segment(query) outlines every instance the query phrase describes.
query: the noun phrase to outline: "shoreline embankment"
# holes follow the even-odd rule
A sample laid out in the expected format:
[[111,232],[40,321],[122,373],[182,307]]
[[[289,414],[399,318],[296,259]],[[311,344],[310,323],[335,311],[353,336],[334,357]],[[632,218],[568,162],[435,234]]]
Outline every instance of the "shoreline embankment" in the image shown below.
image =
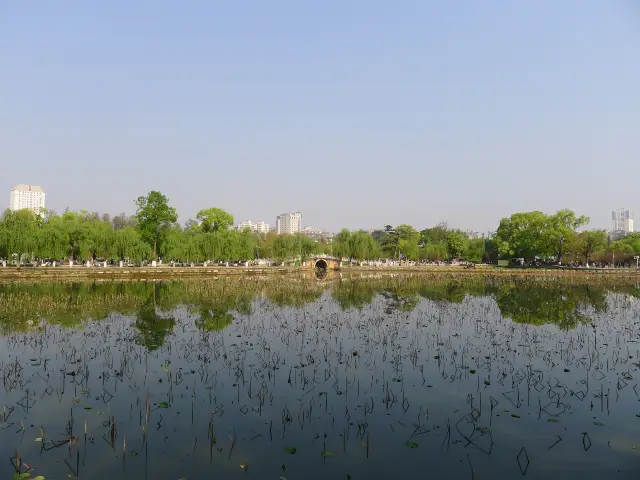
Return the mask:
[[232,277],[303,276],[313,277],[317,273],[320,278],[324,276],[339,277],[390,275],[462,277],[531,277],[584,279],[588,280],[623,279],[640,281],[640,272],[634,269],[578,269],[551,267],[513,268],[482,266],[470,269],[463,266],[405,266],[385,267],[353,266],[321,273],[305,267],[149,267],[106,267],[60,266],[58,267],[8,267],[0,268],[0,283],[21,282],[41,282],[101,280],[149,280]]

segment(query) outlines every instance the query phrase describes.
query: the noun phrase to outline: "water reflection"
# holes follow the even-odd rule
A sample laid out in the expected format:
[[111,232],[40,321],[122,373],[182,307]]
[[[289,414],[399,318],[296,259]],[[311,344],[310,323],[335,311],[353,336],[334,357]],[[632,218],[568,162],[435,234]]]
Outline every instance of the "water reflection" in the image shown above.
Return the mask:
[[232,312],[242,315],[249,315],[251,312],[251,303],[254,295],[244,294],[238,294],[234,292],[227,292],[227,294],[204,298],[195,305],[188,306],[189,312],[197,316],[195,324],[198,328],[207,331],[219,331],[230,325],[233,320],[233,316]]
[[[440,478],[561,478],[573,479],[638,478],[638,392],[635,384],[640,366],[640,312],[634,287],[481,279],[386,277],[361,280],[226,280],[125,284],[110,283],[0,287],[3,334],[0,338],[0,444],[36,469],[33,476],[104,479],[207,478],[213,474],[223,478],[409,478],[425,476]],[[0,463],[0,478],[12,478],[11,462]]]
[[161,347],[164,343],[165,339],[172,331],[176,323],[175,319],[169,314],[163,314],[158,311],[157,300],[160,295],[162,285],[153,284],[148,299],[144,301],[136,312],[134,326],[139,332],[135,340],[137,344],[146,347],[148,351],[153,351]]
[[608,295],[613,291],[633,297],[640,297],[640,290],[634,285],[573,284],[516,280],[499,281],[476,278],[465,279],[409,278],[340,279],[335,276],[328,276],[316,283],[292,279],[284,280],[253,279],[249,280],[222,279],[214,281],[169,281],[153,283],[121,283],[115,282],[24,285],[0,285],[0,325],[4,332],[27,329],[29,325],[45,320],[50,324],[76,326],[88,320],[104,319],[114,313],[136,315],[141,344],[150,346],[161,345],[164,337],[171,332],[174,322],[167,313],[181,305],[198,318],[195,324],[203,330],[220,330],[231,324],[234,314],[249,314],[255,298],[264,297],[277,306],[301,307],[319,300],[326,291],[344,312],[352,309],[361,310],[381,298],[385,303],[387,312],[411,312],[423,300],[459,304],[469,297],[487,297],[495,301],[503,316],[519,323],[534,325],[554,324],[565,331],[589,320],[589,314],[606,312]]
[[586,285],[576,286],[568,286],[560,283],[553,288],[523,288],[515,284],[506,284],[490,289],[490,293],[496,301],[502,315],[511,319],[516,322],[533,325],[540,325],[551,323],[566,330],[575,328],[579,322],[586,322],[589,318],[588,311],[594,311],[600,313],[606,311],[608,289]]
[[315,272],[315,278],[318,280],[325,280],[329,278],[329,271],[325,269],[316,269]]

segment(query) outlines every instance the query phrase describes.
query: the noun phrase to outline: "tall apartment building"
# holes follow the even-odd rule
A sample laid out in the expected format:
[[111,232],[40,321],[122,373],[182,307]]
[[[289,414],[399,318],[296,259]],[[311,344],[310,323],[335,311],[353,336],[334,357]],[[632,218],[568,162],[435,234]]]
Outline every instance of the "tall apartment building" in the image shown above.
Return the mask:
[[284,213],[276,217],[276,234],[291,234],[298,233],[302,231],[302,212],[294,212],[292,213]]
[[18,184],[12,190],[10,196],[10,210],[15,211],[25,209],[29,209],[38,215],[45,207],[45,193],[40,186]]
[[254,222],[249,220],[241,223],[237,226],[238,231],[242,231],[248,228],[254,233],[268,233],[270,230],[270,225],[262,221]]
[[623,236],[634,232],[633,223],[633,213],[630,209],[626,209],[620,208],[612,212],[612,217],[613,225],[612,232],[617,236]]

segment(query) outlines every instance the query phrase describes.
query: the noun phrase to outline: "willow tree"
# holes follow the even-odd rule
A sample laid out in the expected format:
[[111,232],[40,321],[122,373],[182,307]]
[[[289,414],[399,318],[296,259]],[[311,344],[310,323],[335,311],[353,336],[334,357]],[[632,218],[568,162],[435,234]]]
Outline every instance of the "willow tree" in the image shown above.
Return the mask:
[[139,262],[148,258],[151,254],[151,249],[147,243],[143,242],[139,232],[135,229],[131,227],[126,227],[113,232],[113,257],[118,260],[132,260]]
[[182,255],[182,245],[184,241],[184,237],[185,233],[179,228],[177,226],[173,226],[162,231],[161,237],[161,241],[159,245],[159,250],[163,257],[168,260],[170,259],[177,260],[181,259]]
[[38,245],[37,250],[37,254],[40,258],[61,259],[65,257],[67,253],[67,241],[63,231],[54,224],[48,221],[39,229],[37,241]]
[[31,210],[24,210],[14,211],[6,210],[2,218],[2,229],[3,233],[0,237],[2,244],[0,248],[6,255],[9,259],[13,254],[17,255],[18,266],[21,262],[22,256],[26,254],[32,255],[37,247],[37,237],[38,225],[35,214],[30,211]]
[[237,255],[238,259],[245,260],[253,260],[255,257],[257,242],[257,238],[250,230],[246,230],[241,232],[233,231],[233,235],[235,238],[235,242],[237,245]]
[[377,244],[369,233],[359,230],[360,231],[353,232],[350,237],[350,256],[359,262],[376,258],[380,252]]
[[316,253],[316,244],[313,239],[302,233],[298,233],[294,235],[296,242],[296,250],[292,252],[294,256],[300,256],[300,261],[306,261],[312,254]]
[[49,228],[57,231],[56,235],[59,235],[64,243],[63,256],[67,256],[72,260],[78,258],[82,258],[83,250],[86,244],[85,239],[87,233],[87,229],[84,221],[86,217],[85,212],[75,212],[67,211],[61,216],[54,215],[49,219],[47,224]]
[[352,257],[351,244],[351,232],[347,229],[343,229],[333,238],[332,247],[332,254],[340,259],[345,258],[349,259]]
[[85,230],[86,232],[83,243],[83,249],[88,261],[92,260],[94,256],[106,259],[113,257],[115,253],[114,246],[114,231],[111,222],[107,222],[100,219],[90,218],[85,220]]

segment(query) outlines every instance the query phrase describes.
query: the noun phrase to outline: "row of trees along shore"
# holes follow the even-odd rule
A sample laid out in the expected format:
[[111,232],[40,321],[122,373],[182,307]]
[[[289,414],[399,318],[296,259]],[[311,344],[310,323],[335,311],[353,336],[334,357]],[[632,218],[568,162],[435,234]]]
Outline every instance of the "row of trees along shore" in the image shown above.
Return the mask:
[[614,257],[621,261],[627,261],[640,251],[640,235],[631,235],[612,243],[603,230],[578,230],[588,223],[588,219],[569,210],[563,210],[551,215],[540,212],[517,213],[501,221],[496,233],[492,238],[470,239],[466,233],[441,224],[420,231],[409,225],[387,226],[374,232],[341,230],[330,242],[316,241],[303,234],[288,235],[260,234],[232,229],[234,218],[230,213],[218,208],[202,209],[182,227],[177,222],[177,213],[163,193],[152,191],[134,201],[138,210],[132,217],[122,214],[112,217],[82,210],[78,212],[66,211],[62,215],[46,211],[37,216],[29,210],[5,211],[0,221],[0,259],[28,261],[33,259],[87,261],[95,260],[140,262],[161,258],[164,262],[243,261],[269,259],[279,262],[296,259],[303,260],[314,254],[327,254],[358,262],[385,258],[409,261],[442,261],[457,259],[475,263],[494,263],[500,258],[540,259],[555,263],[605,261]]

